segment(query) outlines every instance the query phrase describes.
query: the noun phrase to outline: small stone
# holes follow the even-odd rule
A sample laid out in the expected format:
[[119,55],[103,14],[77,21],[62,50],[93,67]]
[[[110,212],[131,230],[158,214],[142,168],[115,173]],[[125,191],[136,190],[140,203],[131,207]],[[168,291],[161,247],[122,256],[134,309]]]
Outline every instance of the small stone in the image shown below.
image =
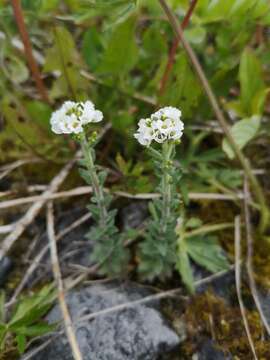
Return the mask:
[[[94,318],[78,323],[78,319],[86,315],[90,314],[122,304],[124,304],[141,299],[154,293],[144,287],[130,283],[114,283],[103,285],[96,285],[71,292],[66,295],[66,299],[74,324],[77,340],[84,360],[151,360],[160,359],[162,354],[167,353],[175,348],[179,345],[180,341],[178,336],[168,323],[159,310],[159,303],[154,301],[127,307],[98,315]],[[72,360],[72,353],[64,335],[55,339],[50,345],[40,352],[33,358],[36,360],[45,360],[49,359],[60,360]],[[47,318],[50,323],[56,322],[62,317],[58,306],[55,306],[49,314]]]

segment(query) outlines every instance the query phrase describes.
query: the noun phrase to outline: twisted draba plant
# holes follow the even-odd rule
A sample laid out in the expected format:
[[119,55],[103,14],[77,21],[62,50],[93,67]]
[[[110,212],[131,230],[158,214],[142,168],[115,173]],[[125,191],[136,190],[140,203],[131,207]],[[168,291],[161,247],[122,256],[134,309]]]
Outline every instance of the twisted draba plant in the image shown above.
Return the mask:
[[95,222],[95,226],[92,226],[87,236],[95,244],[91,255],[91,260],[99,265],[99,270],[101,274],[119,274],[128,263],[128,251],[123,247],[124,234],[120,234],[115,224],[115,218],[117,211],[110,209],[112,198],[109,194],[104,191],[104,186],[107,176],[107,171],[96,165],[95,164],[95,146],[97,142],[97,133],[91,129],[91,124],[99,122],[103,120],[103,115],[101,111],[95,109],[94,104],[90,101],[75,103],[77,102],[68,101],[63,104],[61,108],[53,113],[51,119],[51,123],[52,131],[57,134],[71,134],[73,138],[80,143],[82,150],[83,158],[80,162],[80,174],[89,185],[92,185],[93,191],[93,195],[91,198],[91,202],[88,208]]
[[[181,111],[172,107],[165,107],[156,112],[149,118],[140,120],[138,131],[134,136],[141,145],[147,146],[150,154],[153,159],[156,175],[160,181],[157,190],[161,197],[150,203],[149,209],[151,213],[152,218],[148,225],[144,240],[140,247],[140,261],[139,270],[144,277],[151,280],[157,277],[163,279],[171,275],[176,263],[177,245],[177,236],[175,231],[178,217],[177,212],[180,204],[180,200],[176,188],[178,182],[181,176],[181,170],[174,165],[173,161],[175,154],[175,145],[178,144],[183,133],[184,125],[181,119]],[[152,142],[156,142],[161,145],[156,148],[151,146]]]

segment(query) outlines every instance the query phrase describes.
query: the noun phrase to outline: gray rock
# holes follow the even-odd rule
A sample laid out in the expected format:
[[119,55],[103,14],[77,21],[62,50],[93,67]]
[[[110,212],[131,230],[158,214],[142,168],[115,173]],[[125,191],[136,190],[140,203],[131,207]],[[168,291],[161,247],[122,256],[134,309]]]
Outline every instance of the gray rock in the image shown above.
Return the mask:
[[[65,297],[74,323],[77,338],[84,360],[151,360],[160,359],[160,355],[174,349],[180,342],[177,334],[172,330],[159,310],[159,305],[157,302],[153,303],[138,304],[117,310],[104,314],[100,314],[94,318],[76,324],[76,319],[80,318],[89,314],[118,305],[138,300],[153,293],[144,287],[131,283],[120,283],[115,282],[104,285],[96,285],[89,287],[83,288],[78,291],[71,292]],[[56,339],[45,349],[34,357],[35,360],[45,360],[49,359],[58,360],[72,360],[72,354],[65,335]],[[48,317],[49,322],[57,322],[61,317],[59,306],[55,306],[49,314]]]
[[13,265],[11,259],[9,257],[5,256],[0,262],[0,286],[2,286],[4,285],[11,270]]

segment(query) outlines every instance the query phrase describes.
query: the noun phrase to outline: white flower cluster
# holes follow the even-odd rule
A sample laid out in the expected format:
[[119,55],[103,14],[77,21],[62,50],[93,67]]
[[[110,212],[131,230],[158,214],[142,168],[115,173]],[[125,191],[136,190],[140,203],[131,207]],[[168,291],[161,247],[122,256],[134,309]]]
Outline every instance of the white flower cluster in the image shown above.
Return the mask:
[[95,109],[94,105],[91,101],[81,102],[66,101],[58,110],[53,113],[50,120],[52,131],[57,134],[70,134],[72,133],[77,134],[83,132],[83,126],[89,123],[99,122],[103,119],[103,115],[101,111]]
[[139,127],[137,131],[134,136],[140,144],[145,146],[149,146],[153,140],[159,143],[162,143],[168,140],[176,140],[180,139],[183,133],[184,123],[180,120],[181,116],[181,111],[176,108],[172,107],[165,107],[152,114],[150,118],[145,119],[141,119],[138,124]]

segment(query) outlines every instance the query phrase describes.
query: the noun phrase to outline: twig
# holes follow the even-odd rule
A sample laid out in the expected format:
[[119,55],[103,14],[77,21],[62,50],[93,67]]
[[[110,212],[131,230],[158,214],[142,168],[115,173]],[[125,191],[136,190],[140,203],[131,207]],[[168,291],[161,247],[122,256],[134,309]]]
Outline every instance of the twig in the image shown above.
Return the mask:
[[11,0],[11,2],[13,9],[15,19],[24,45],[24,49],[26,57],[34,79],[37,88],[43,101],[50,103],[48,95],[40,74],[38,66],[35,59],[33,55],[32,48],[29,36],[24,20],[24,18],[20,0]]
[[9,174],[15,169],[21,166],[26,164],[39,162],[42,160],[40,159],[32,158],[34,159],[27,159],[15,161],[14,163],[3,166],[0,170],[3,171],[0,175],[0,180],[1,180]]
[[260,316],[269,336],[270,336],[270,326],[266,317],[260,301],[256,284],[254,277],[253,260],[253,245],[252,228],[250,218],[250,214],[248,202],[250,196],[248,188],[248,184],[247,179],[245,179],[244,186],[244,195],[245,193],[244,200],[245,222],[246,229],[247,245],[247,260],[246,262],[248,278],[250,289],[255,303]]
[[[34,272],[46,254],[49,249],[49,244],[47,244],[35,257],[31,262],[30,266],[27,270],[20,283],[16,288],[12,297],[8,303],[7,302],[6,307],[10,307],[11,305],[15,303],[18,296],[21,292],[25,286],[30,277]],[[84,223],[91,218],[91,215],[92,214],[88,213],[86,214],[75,221],[69,226],[57,234],[55,238],[56,242],[60,240],[70,232],[76,228]]]
[[0,226],[0,234],[5,234],[9,233],[14,230],[16,226],[16,222],[12,224],[4,225]]
[[235,278],[237,295],[241,313],[242,317],[249,344],[255,359],[258,360],[255,348],[251,334],[247,318],[241,290],[241,231],[240,216],[236,216],[235,219]]
[[49,196],[56,191],[63,182],[76,161],[77,155],[81,152],[78,152],[76,156],[71,161],[67,163],[61,171],[56,175],[43,193],[43,194],[39,196],[38,200],[30,207],[22,218],[18,221],[14,230],[2,241],[0,251],[0,262],[24,231],[27,227],[39,213],[46,202]]
[[[160,85],[159,96],[162,96],[166,87],[166,85],[168,81],[171,70],[172,70],[175,59],[176,53],[177,53],[177,49],[180,43],[180,38],[176,37],[173,42],[173,44],[170,50],[167,63],[165,69]],[[189,8],[185,16],[181,25],[182,30],[183,30],[188,26],[189,22],[189,21],[194,10],[198,0],[191,0]]]
[[[26,192],[30,192],[28,193],[34,192],[38,192],[46,190],[47,186],[45,185],[40,185],[36,184],[38,185],[32,185],[25,187],[23,187],[23,191]],[[3,191],[5,192],[0,192],[0,198],[2,197],[6,197],[18,193],[19,189],[12,189],[14,190]]]
[[212,107],[217,119],[225,134],[236,156],[240,162],[251,184],[257,201],[260,205],[260,210],[261,214],[260,221],[260,229],[261,233],[264,233],[268,224],[269,218],[269,212],[263,192],[259,183],[256,177],[253,173],[248,159],[244,155],[234,139],[231,132],[230,127],[225,118],[221,110],[215,95],[198,60],[196,55],[186,39],[185,38],[182,30],[178,23],[178,21],[173,12],[165,0],[159,0],[160,4],[168,18],[178,38],[181,42],[197,75],[206,94]]
[[[232,201],[241,200],[245,197],[242,192],[232,195],[216,193],[198,193],[192,192],[188,194],[188,195],[191,200],[211,200]],[[70,197],[83,195],[87,194],[92,193],[92,186],[82,186],[70,190],[54,193],[47,194],[46,200],[53,200]],[[24,205],[30,203],[38,201],[42,198],[46,198],[44,194],[40,194],[42,195],[38,195],[15,199],[9,200],[4,201],[0,203],[0,209],[8,208],[16,206]],[[131,199],[144,200],[148,200],[160,197],[159,193],[144,193],[132,194],[127,192],[119,191],[114,191],[113,194],[117,196]],[[249,203],[255,207],[257,206],[250,199]],[[105,192],[110,192],[110,190],[105,187]]]
[[69,341],[72,350],[73,356],[75,360],[82,360],[83,358],[80,351],[74,331],[72,322],[67,305],[65,299],[64,291],[64,287],[61,275],[61,271],[58,258],[56,242],[54,228],[53,207],[51,201],[47,205],[47,230],[50,247],[51,256],[52,268],[55,280],[57,286],[58,296],[59,305],[61,310],[67,337]]

